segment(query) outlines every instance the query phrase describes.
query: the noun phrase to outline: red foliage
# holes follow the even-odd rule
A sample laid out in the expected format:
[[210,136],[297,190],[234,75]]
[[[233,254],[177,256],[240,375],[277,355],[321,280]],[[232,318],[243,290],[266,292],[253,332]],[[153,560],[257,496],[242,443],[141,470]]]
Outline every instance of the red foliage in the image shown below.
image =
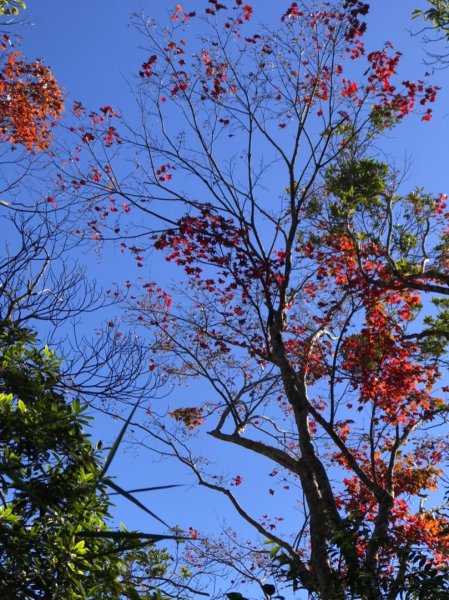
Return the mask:
[[[154,283],[145,283],[143,296],[135,301],[138,322],[154,333],[158,368],[170,378],[204,377],[211,384],[214,400],[169,411],[178,424],[175,435],[169,438],[165,423],[159,429],[172,445],[178,434],[181,455],[186,446],[179,425],[190,431],[211,420],[211,436],[259,453],[287,474],[286,490],[300,483],[306,507],[299,552],[286,541],[279,541],[304,588],[328,598],[343,597],[351,580],[356,591],[369,580],[372,590],[387,589],[398,573],[398,563],[418,549],[429,568],[447,564],[449,540],[447,518],[421,506],[420,498],[442,486],[442,469],[448,456],[448,443],[430,430],[444,422],[447,406],[438,389],[443,363],[421,343],[429,334],[421,313],[427,293],[449,294],[447,213],[444,194],[434,199],[416,192],[401,198],[394,188],[394,176],[364,150],[387,128],[395,126],[416,109],[422,120],[429,120],[438,88],[423,81],[401,81],[398,75],[401,55],[389,46],[367,53],[363,38],[368,4],[355,0],[347,0],[339,6],[320,5],[308,11],[295,1],[282,14],[279,32],[243,33],[255,10],[238,0],[230,17],[225,6],[216,0],[206,3],[204,22],[212,25],[211,41],[205,36],[191,51],[184,37],[186,14],[177,6],[169,36],[153,42],[150,56],[141,68],[141,93],[152,105],[150,124],[134,146],[144,182],[125,190],[112,181],[106,168],[89,171],[88,184],[107,183],[152,217],[159,216],[164,228],[154,225],[153,247],[164,253],[166,261],[182,269],[180,286],[170,295]],[[202,484],[232,497],[244,476],[224,480],[208,474],[190,454],[184,459]],[[269,538],[279,519],[265,516],[261,519],[246,518]],[[78,129],[89,150],[100,140],[108,148],[103,131]],[[96,236],[113,211],[97,204],[99,218],[91,220]],[[174,136],[168,110],[174,109],[186,128]],[[122,242],[142,267],[146,249]],[[334,588],[327,592],[320,578]],[[266,143],[266,155],[258,148]]]

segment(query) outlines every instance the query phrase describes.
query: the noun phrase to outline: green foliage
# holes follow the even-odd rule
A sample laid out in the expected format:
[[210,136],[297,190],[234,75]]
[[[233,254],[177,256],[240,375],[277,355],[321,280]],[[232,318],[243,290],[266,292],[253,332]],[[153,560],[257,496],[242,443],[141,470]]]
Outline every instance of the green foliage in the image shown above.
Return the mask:
[[438,311],[436,316],[429,315],[424,318],[424,322],[427,327],[425,331],[426,335],[421,341],[421,347],[423,352],[428,355],[437,357],[443,355],[446,351],[449,341],[449,299],[445,298],[433,298],[432,303],[437,307]]
[[382,197],[386,189],[386,179],[388,175],[388,165],[369,158],[365,158],[358,160],[351,158],[341,163],[332,166],[325,172],[325,180],[328,193],[336,199],[330,203],[330,215],[334,233],[345,230],[349,219],[357,213],[366,212],[372,217],[378,212],[382,202]]
[[433,195],[427,193],[421,188],[417,188],[406,196],[406,200],[409,206],[412,209],[417,223],[425,223],[428,218],[434,214],[435,199]]
[[374,204],[378,204],[380,195],[384,194],[386,185],[385,181],[388,174],[388,165],[369,158],[359,159],[361,160],[350,159],[339,165],[335,165],[329,168],[326,172],[326,184],[329,192],[340,199],[341,201],[354,209],[359,206],[371,206]]
[[411,573],[407,575],[405,583],[405,589],[404,600],[447,600],[449,597],[449,569],[437,569],[428,563],[426,557],[418,552],[412,552],[409,557],[409,561],[415,566]]
[[400,120],[393,109],[387,106],[382,108],[375,106],[377,107],[372,107],[370,115],[370,121],[375,131],[382,131],[386,129],[386,128],[391,129],[397,125]]
[[142,595],[137,592],[131,573],[138,569],[146,578],[159,577],[165,573],[170,557],[167,553],[147,546],[158,536],[109,531],[107,523],[111,504],[106,488],[106,480],[101,480],[102,464],[83,428],[90,422],[78,398],[70,405],[58,389],[60,381],[59,362],[53,351],[46,347],[42,350],[37,349],[35,336],[29,331],[1,322],[0,327],[0,597],[13,600],[46,598],[51,599],[156,598],[154,589]]
[[395,226],[395,233],[397,238],[397,242],[398,248],[402,253],[407,253],[417,247],[419,239],[417,235],[406,231],[402,225]]
[[413,18],[422,17],[425,21],[430,23],[432,27],[443,32],[447,38],[449,35],[449,2],[446,0],[429,0],[430,9],[425,10],[417,9],[413,11]]
[[404,257],[402,257],[394,261],[394,267],[397,272],[404,276],[414,275],[420,273],[422,269],[421,265],[416,264],[412,261]]
[[20,10],[26,10],[26,5],[24,1],[18,0],[0,0],[0,15],[8,15],[15,16],[19,14]]

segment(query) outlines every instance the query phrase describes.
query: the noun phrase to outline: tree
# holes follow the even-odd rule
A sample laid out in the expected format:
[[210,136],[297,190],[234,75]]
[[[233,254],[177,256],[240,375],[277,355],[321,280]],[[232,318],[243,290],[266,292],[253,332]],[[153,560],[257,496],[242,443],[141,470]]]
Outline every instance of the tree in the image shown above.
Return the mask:
[[[139,22],[148,50],[136,96],[142,113],[138,129],[127,122],[120,131],[121,117],[108,105],[89,115],[79,102],[73,109],[79,122],[70,129],[78,137],[77,158],[66,170],[65,184],[91,214],[88,225],[94,239],[116,238],[144,270],[147,251],[156,249],[181,270],[179,285],[169,292],[156,282],[143,280],[140,297],[136,290],[128,300],[129,318],[146,332],[154,356],[151,368],[175,379],[201,378],[209,384],[212,396],[204,402],[195,399],[160,415],[153,411],[146,422],[135,424],[159,442],[162,454],[175,456],[194,473],[200,485],[226,496],[239,515],[273,546],[265,551],[251,544],[239,557],[248,560],[247,576],[261,568],[260,586],[270,574],[322,600],[447,599],[449,534],[444,466],[447,461],[447,406],[445,385],[449,282],[446,196],[401,191],[398,174],[375,153],[384,133],[415,112],[423,122],[430,121],[437,88],[424,80],[400,80],[400,54],[389,45],[369,52],[364,45],[366,4],[355,0],[309,6],[294,2],[285,8],[278,30],[253,25],[256,8],[237,0],[231,10],[214,0],[199,14],[176,6],[169,25],[161,29],[148,17]],[[261,516],[246,509],[238,498],[245,481],[240,473],[213,473],[194,436],[204,435],[269,460],[272,474],[297,492],[303,520],[290,523],[285,534],[277,532],[283,514]],[[124,166],[116,160],[129,149],[134,160],[132,171],[121,176]],[[123,227],[123,219],[136,214],[148,217],[145,225]]]
[[[167,536],[112,531],[107,524],[111,505],[99,451],[94,448],[84,430],[90,418],[85,416],[85,408],[77,397],[70,405],[59,391],[59,361],[48,347],[38,350],[34,334],[2,321],[0,333],[0,408],[1,420],[0,441],[1,455],[0,474],[1,488],[0,527],[0,590],[3,598],[101,598],[110,597],[153,598],[155,593],[138,594],[137,589],[154,589],[154,581],[165,574],[170,556],[165,550],[148,549],[148,545]],[[138,566],[143,587],[129,573]]]

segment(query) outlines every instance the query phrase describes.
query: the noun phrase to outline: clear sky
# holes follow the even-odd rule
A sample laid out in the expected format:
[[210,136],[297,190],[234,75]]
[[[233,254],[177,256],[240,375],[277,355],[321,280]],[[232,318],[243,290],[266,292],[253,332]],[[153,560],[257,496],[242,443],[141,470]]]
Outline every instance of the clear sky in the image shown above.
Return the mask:
[[[114,105],[123,114],[132,114],[133,102],[130,89],[147,54],[141,46],[144,42],[130,24],[131,14],[142,10],[160,20],[167,19],[168,10],[176,3],[165,0],[29,0],[24,25],[16,29],[23,37],[22,51],[30,59],[40,57],[52,68],[70,100],[79,99],[92,110],[104,104]],[[420,185],[432,192],[448,192],[448,170],[449,96],[446,88],[449,70],[435,72],[434,82],[444,88],[434,109],[435,118],[426,125],[417,118],[387,134],[381,150],[394,159],[399,169],[409,164],[404,184],[411,189]],[[418,37],[411,37],[410,31],[419,29],[418,24],[410,20],[411,9],[420,5],[419,0],[374,0],[369,21],[368,46],[381,46],[387,39],[404,52],[404,78],[413,78],[426,69],[422,65],[423,57]],[[188,486],[177,491],[158,492],[141,498],[157,513],[172,524],[212,531],[225,520],[230,524],[231,512],[225,510],[224,503],[210,493],[200,492]],[[128,488],[175,483],[189,484],[191,480],[179,466],[151,462],[155,458],[135,449],[122,454],[114,467],[121,485]],[[119,255],[112,252],[99,258],[93,250],[83,257],[91,273],[106,286],[112,281],[140,275],[129,260],[122,262]],[[270,466],[260,464],[255,472],[251,493],[244,499],[249,503],[260,502],[271,510],[277,502],[291,502],[292,495],[267,497],[267,481],[257,482],[257,475],[270,471]],[[159,525],[127,506],[120,506],[120,518],[130,528],[138,528],[148,531],[159,531]],[[259,18],[270,21],[284,3],[267,0],[254,0]],[[118,427],[118,423],[106,424],[102,419],[93,437],[111,437]],[[242,459],[241,454],[226,448],[226,461],[236,467]],[[205,392],[200,386],[175,392],[174,397],[188,394],[194,396]],[[163,267],[153,264],[151,277],[162,275]],[[183,3],[184,10],[193,10],[198,3],[193,1]]]
[[[175,4],[169,1],[98,0],[94,2],[65,0],[31,0],[25,18],[31,24],[19,30],[24,39],[23,48],[28,55],[42,57],[49,63],[70,98],[81,99],[89,107],[111,104],[120,108],[124,114],[131,109],[130,85],[136,77],[141,63],[146,57],[143,40],[130,24],[132,14],[143,11],[159,20],[167,19],[168,12]],[[395,158],[400,162],[406,154],[413,159],[413,169],[420,181],[413,175],[413,181],[423,185],[444,185],[444,179],[438,179],[446,170],[443,163],[440,169],[435,161],[442,159],[440,148],[444,147],[444,119],[438,118],[448,112],[445,107],[447,103],[441,100],[435,109],[435,120],[425,131],[420,126],[418,134],[410,124],[399,133],[395,130],[390,137],[400,140],[395,146]],[[412,7],[419,6],[424,2],[376,0],[372,3],[368,37],[369,43],[378,44],[387,40],[392,41],[397,48],[404,51],[403,72],[414,73],[422,58],[422,53],[417,39],[410,36],[410,31],[419,31],[418,22],[409,19]],[[263,14],[267,22],[275,18],[282,3],[265,0],[257,0],[258,15]],[[444,70],[435,76],[442,86],[448,76]],[[184,10],[193,10],[197,2],[183,2]]]

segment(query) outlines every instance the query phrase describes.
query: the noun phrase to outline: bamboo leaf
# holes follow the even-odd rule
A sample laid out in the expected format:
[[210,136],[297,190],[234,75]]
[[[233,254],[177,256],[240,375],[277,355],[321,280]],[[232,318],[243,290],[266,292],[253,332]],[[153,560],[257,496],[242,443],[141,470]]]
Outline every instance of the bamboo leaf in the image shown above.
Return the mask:
[[120,444],[127,429],[140,403],[141,399],[139,398],[135,404],[123,426],[113,444],[109,452],[102,470],[99,477],[100,481],[104,477],[108,470],[116,454]]
[[159,517],[133,496],[114,482],[108,478],[103,480],[106,485],[111,488],[137,506],[142,510],[154,518],[166,527],[171,528],[164,520]]
[[[145,492],[161,490],[174,488],[177,487],[183,487],[182,484],[170,484],[172,485],[152,486],[154,487],[139,488],[128,490],[127,491],[128,494]],[[111,496],[121,494],[121,492],[111,492],[109,495]]]

